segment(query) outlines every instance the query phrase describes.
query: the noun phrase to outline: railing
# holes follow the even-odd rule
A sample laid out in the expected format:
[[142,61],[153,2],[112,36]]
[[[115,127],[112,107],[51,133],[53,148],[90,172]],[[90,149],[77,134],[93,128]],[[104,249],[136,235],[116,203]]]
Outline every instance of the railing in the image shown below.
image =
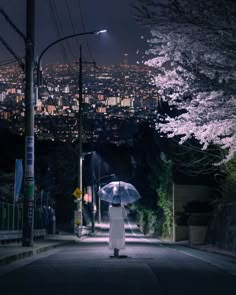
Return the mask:
[[0,229],[1,231],[12,230],[20,230],[22,229],[23,215],[23,210],[22,205],[14,205],[10,203],[0,202]]
[[[22,204],[11,204],[13,203],[0,202],[0,231],[7,231],[22,230],[23,220],[23,208]],[[34,229],[39,229],[46,228],[48,223],[49,217],[49,210],[45,208],[35,208],[34,215]]]

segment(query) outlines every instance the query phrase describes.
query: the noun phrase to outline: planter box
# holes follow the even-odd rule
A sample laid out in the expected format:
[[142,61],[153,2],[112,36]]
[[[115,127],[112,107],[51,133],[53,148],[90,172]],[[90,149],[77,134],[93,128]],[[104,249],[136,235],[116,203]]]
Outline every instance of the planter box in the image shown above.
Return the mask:
[[195,245],[200,244],[204,244],[206,239],[207,229],[208,231],[208,226],[196,226],[190,225],[189,228],[189,240],[190,244]]

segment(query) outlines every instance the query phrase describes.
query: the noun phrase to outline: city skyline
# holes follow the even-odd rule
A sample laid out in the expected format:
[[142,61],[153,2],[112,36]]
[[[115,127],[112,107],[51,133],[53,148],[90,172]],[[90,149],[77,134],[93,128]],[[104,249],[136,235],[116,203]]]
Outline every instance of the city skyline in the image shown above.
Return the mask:
[[[149,122],[149,126],[154,128],[157,116],[156,112],[158,100],[158,94],[154,86],[148,82],[150,73],[147,66],[139,65],[122,65],[118,66],[105,66],[96,71],[93,66],[89,67],[84,71],[83,92],[84,107],[86,110],[83,117],[85,135],[84,142],[90,142],[97,141],[101,142],[108,141],[117,144],[122,144],[124,141],[129,140],[138,125],[144,122]],[[70,67],[65,64],[54,66],[45,66],[44,70],[45,82],[40,88],[38,98],[35,102],[35,134],[39,140],[55,140],[55,126],[57,126],[56,139],[64,141],[73,141],[78,139],[78,113],[79,107],[78,96],[78,76],[76,66]],[[24,98],[24,87],[23,80],[18,80],[17,65],[9,65],[1,68],[0,77],[0,120],[4,120],[8,122],[10,128],[14,130],[20,135],[24,135],[24,111],[25,107]],[[126,128],[120,127],[127,123]]]
[[[128,63],[133,64],[142,60],[147,46],[148,30],[138,25],[133,17],[130,5],[132,0],[113,1],[105,0],[99,1],[99,5],[91,1],[70,1],[60,0],[58,1],[44,1],[36,2],[36,13],[35,42],[36,47],[35,54],[37,57],[47,45],[60,38],[75,33],[86,32],[99,29],[106,29],[108,33],[97,36],[80,37],[71,39],[51,48],[44,56],[43,63],[68,61],[72,62],[79,57],[79,45],[83,46],[83,57],[87,59],[94,60],[100,65],[119,64],[123,59],[125,54],[128,54]],[[25,1],[20,1],[13,0],[9,1],[3,1],[1,7],[9,16],[21,31],[25,33]],[[9,25],[1,14],[1,20],[2,36],[21,58],[24,56],[24,47],[23,42],[18,35]],[[0,48],[0,62],[12,59],[11,55],[1,43]]]

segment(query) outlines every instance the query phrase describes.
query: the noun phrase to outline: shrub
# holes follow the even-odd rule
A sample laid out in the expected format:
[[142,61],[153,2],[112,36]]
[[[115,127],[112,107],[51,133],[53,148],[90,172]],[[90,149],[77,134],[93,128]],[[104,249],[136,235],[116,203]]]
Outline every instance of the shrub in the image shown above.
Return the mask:
[[188,219],[188,215],[186,213],[182,212],[178,213],[176,213],[175,224],[177,225],[184,226],[188,225],[187,221]]
[[203,201],[199,201],[195,200],[197,201],[192,201],[188,203],[187,204],[184,208],[186,213],[207,213],[212,211],[212,207],[209,202]]
[[144,208],[136,204],[132,204],[130,207],[130,212],[133,217],[144,234],[149,235],[153,235],[162,236],[163,213],[161,208],[154,210],[148,208]]
[[188,219],[188,225],[193,226],[206,226],[208,225],[210,220],[210,216],[208,215],[190,215]]

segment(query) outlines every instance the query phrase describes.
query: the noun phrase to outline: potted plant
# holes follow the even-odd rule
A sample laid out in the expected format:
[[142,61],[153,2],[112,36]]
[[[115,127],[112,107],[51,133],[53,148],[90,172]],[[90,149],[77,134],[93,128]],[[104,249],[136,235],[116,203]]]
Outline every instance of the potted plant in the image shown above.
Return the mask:
[[189,239],[190,244],[194,245],[199,244],[204,244],[206,239],[207,232],[211,214],[212,208],[209,203],[210,202],[198,201],[192,201],[187,204],[185,208],[185,211],[188,216],[188,220],[187,221],[188,225]]
[[190,244],[194,245],[199,244],[203,244],[205,243],[210,217],[209,215],[204,215],[196,213],[191,215],[190,215],[188,219],[189,236],[189,240]]

